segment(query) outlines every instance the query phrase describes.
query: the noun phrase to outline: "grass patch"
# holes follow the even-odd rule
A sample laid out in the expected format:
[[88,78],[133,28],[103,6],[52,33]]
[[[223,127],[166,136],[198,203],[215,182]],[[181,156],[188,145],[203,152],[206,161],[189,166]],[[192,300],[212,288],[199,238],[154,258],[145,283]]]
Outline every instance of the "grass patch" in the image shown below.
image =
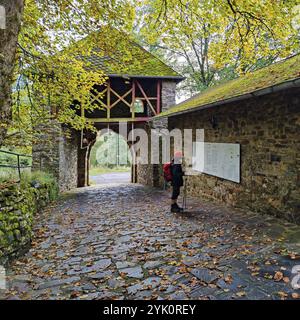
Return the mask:
[[[1,183],[14,182],[19,181],[19,178],[18,169],[14,168],[10,168],[0,167],[0,185]],[[22,169],[21,172],[21,181],[23,177],[25,175],[31,174],[30,173],[31,168],[26,168],[28,169]]]
[[40,171],[35,171],[33,172],[24,172],[22,176],[21,182],[21,186],[23,184],[28,184],[33,182],[37,182],[43,185],[47,184],[51,184],[55,182],[54,176],[49,173],[44,172]]
[[107,167],[94,167],[90,169],[89,174],[92,175],[97,175],[106,173],[123,172],[130,172],[131,170],[131,168],[129,167],[120,166],[118,167],[109,168]]
[[[50,174],[45,172],[37,171],[31,172],[30,168],[26,169],[22,169],[21,172],[21,186],[24,186],[32,183],[33,182],[37,182],[42,185],[47,184],[53,184],[55,181],[54,177]],[[0,185],[5,185],[7,184],[19,182],[19,177],[18,170],[13,168],[0,168]]]

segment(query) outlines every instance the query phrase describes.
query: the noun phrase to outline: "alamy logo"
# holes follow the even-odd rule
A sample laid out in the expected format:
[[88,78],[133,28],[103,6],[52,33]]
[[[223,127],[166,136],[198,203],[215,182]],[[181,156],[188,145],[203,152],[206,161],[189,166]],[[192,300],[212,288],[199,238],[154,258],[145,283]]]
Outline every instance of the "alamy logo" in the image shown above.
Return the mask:
[[0,29],[6,29],[6,12],[5,7],[0,5]]

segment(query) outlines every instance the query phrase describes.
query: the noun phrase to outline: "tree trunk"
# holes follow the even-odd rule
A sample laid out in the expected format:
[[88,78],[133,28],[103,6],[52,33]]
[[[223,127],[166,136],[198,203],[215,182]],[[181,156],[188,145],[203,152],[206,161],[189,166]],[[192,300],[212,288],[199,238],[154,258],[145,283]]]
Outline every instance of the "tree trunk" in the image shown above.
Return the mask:
[[[11,94],[11,89],[13,81],[13,74],[16,61],[16,52],[18,36],[20,29],[22,15],[24,7],[24,0],[0,0],[1,11],[3,14],[3,8],[4,6],[6,24],[0,27],[0,147],[2,146],[7,130],[8,125],[11,120],[12,109]],[[3,30],[2,27],[6,27]]]

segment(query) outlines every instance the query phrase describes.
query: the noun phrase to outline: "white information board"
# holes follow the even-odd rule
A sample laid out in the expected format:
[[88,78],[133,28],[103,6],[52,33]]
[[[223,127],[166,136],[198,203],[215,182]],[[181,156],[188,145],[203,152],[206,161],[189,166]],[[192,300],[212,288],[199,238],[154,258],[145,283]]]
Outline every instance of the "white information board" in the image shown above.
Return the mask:
[[223,178],[235,182],[240,183],[240,144],[222,143],[215,143],[197,142],[193,142],[193,170],[202,172],[211,175]]

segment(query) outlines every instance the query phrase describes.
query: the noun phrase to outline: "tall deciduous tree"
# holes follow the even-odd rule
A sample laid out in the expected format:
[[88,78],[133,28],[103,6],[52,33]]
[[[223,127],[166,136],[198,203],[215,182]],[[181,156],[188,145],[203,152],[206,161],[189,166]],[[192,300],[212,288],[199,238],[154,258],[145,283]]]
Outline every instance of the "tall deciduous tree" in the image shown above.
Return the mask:
[[[61,122],[70,124],[77,129],[89,125],[78,114],[78,105],[70,107],[74,101],[78,101],[84,108],[94,108],[89,103],[90,91],[94,84],[102,84],[105,80],[105,74],[99,70],[92,70],[82,58],[89,55],[92,49],[100,46],[102,50],[93,54],[105,55],[121,34],[110,32],[116,28],[123,30],[130,29],[134,14],[134,9],[131,1],[122,0],[25,0],[21,29],[20,28],[20,18],[22,13],[23,1],[3,1],[4,5],[7,6],[7,12],[17,12],[18,20],[9,17],[9,23],[1,39],[8,55],[6,62],[7,74],[1,74],[1,81],[9,92],[13,80],[15,80],[17,90],[22,82],[30,96],[29,103],[32,107],[28,111],[32,116],[33,120],[44,120],[50,117],[55,117]],[[1,109],[1,122],[3,129],[0,133],[0,145],[2,145],[8,123],[11,119],[12,104],[7,93],[1,100],[3,105]],[[16,64],[15,75],[17,76],[13,79],[12,74],[13,68]],[[19,94],[16,102],[20,103]],[[9,43],[9,35],[13,38]],[[85,41],[78,40],[86,37]],[[16,61],[16,47],[18,61]],[[8,77],[11,82],[6,82]]]
[[299,50],[299,34],[292,22],[294,17],[293,9],[299,1],[295,0],[288,1],[274,0],[259,1],[253,0],[236,1],[232,0],[223,1],[209,0],[144,0],[139,13],[143,18],[143,22],[138,25],[138,31],[142,30],[145,39],[156,48],[163,51],[169,61],[173,59],[179,65],[179,69],[187,76],[186,84],[194,91],[198,91],[212,85],[226,77],[232,77],[238,74],[244,73],[269,63],[277,59],[283,58]]
[[11,116],[11,87],[13,80],[13,75],[16,59],[16,52],[18,36],[20,30],[22,13],[24,8],[24,0],[0,0],[0,6],[5,9],[1,11],[6,15],[1,19],[5,22],[0,30],[0,146],[2,145]]
[[[131,30],[136,7],[145,12],[141,30],[148,42],[157,44],[161,47],[165,47],[183,62],[184,71],[191,75],[192,83],[198,91],[200,84],[207,88],[223,77],[222,72],[227,72],[234,64],[234,70],[240,73],[247,72],[257,61],[272,58],[282,58],[297,50],[297,30],[291,25],[293,9],[298,0],[283,1],[279,0],[267,0],[263,1],[249,0],[242,1],[230,0],[225,1],[209,0],[43,0],[0,0],[0,4],[5,6],[7,14],[7,28],[0,31],[1,86],[0,97],[0,147],[3,142],[11,116],[12,107],[10,96],[12,81],[17,80],[17,89],[22,81],[29,94],[30,116],[32,120],[43,120],[48,117],[49,108],[52,112],[51,117],[55,117],[61,122],[70,124],[75,128],[82,128],[89,125],[78,114],[79,104],[87,109],[94,107],[89,104],[89,93],[95,83],[102,84],[105,80],[105,74],[89,68],[84,60],[77,58],[89,55],[92,48],[101,46],[101,50],[94,54],[106,55],[115,43],[122,44],[122,35],[112,32],[112,27],[123,30]],[[124,42],[125,50],[116,59],[126,61],[126,42]],[[15,80],[13,71],[16,64],[18,76]],[[90,34],[86,41],[77,41]],[[74,101],[79,101],[78,105],[70,107]],[[24,12],[20,31],[20,23],[24,6]]]

